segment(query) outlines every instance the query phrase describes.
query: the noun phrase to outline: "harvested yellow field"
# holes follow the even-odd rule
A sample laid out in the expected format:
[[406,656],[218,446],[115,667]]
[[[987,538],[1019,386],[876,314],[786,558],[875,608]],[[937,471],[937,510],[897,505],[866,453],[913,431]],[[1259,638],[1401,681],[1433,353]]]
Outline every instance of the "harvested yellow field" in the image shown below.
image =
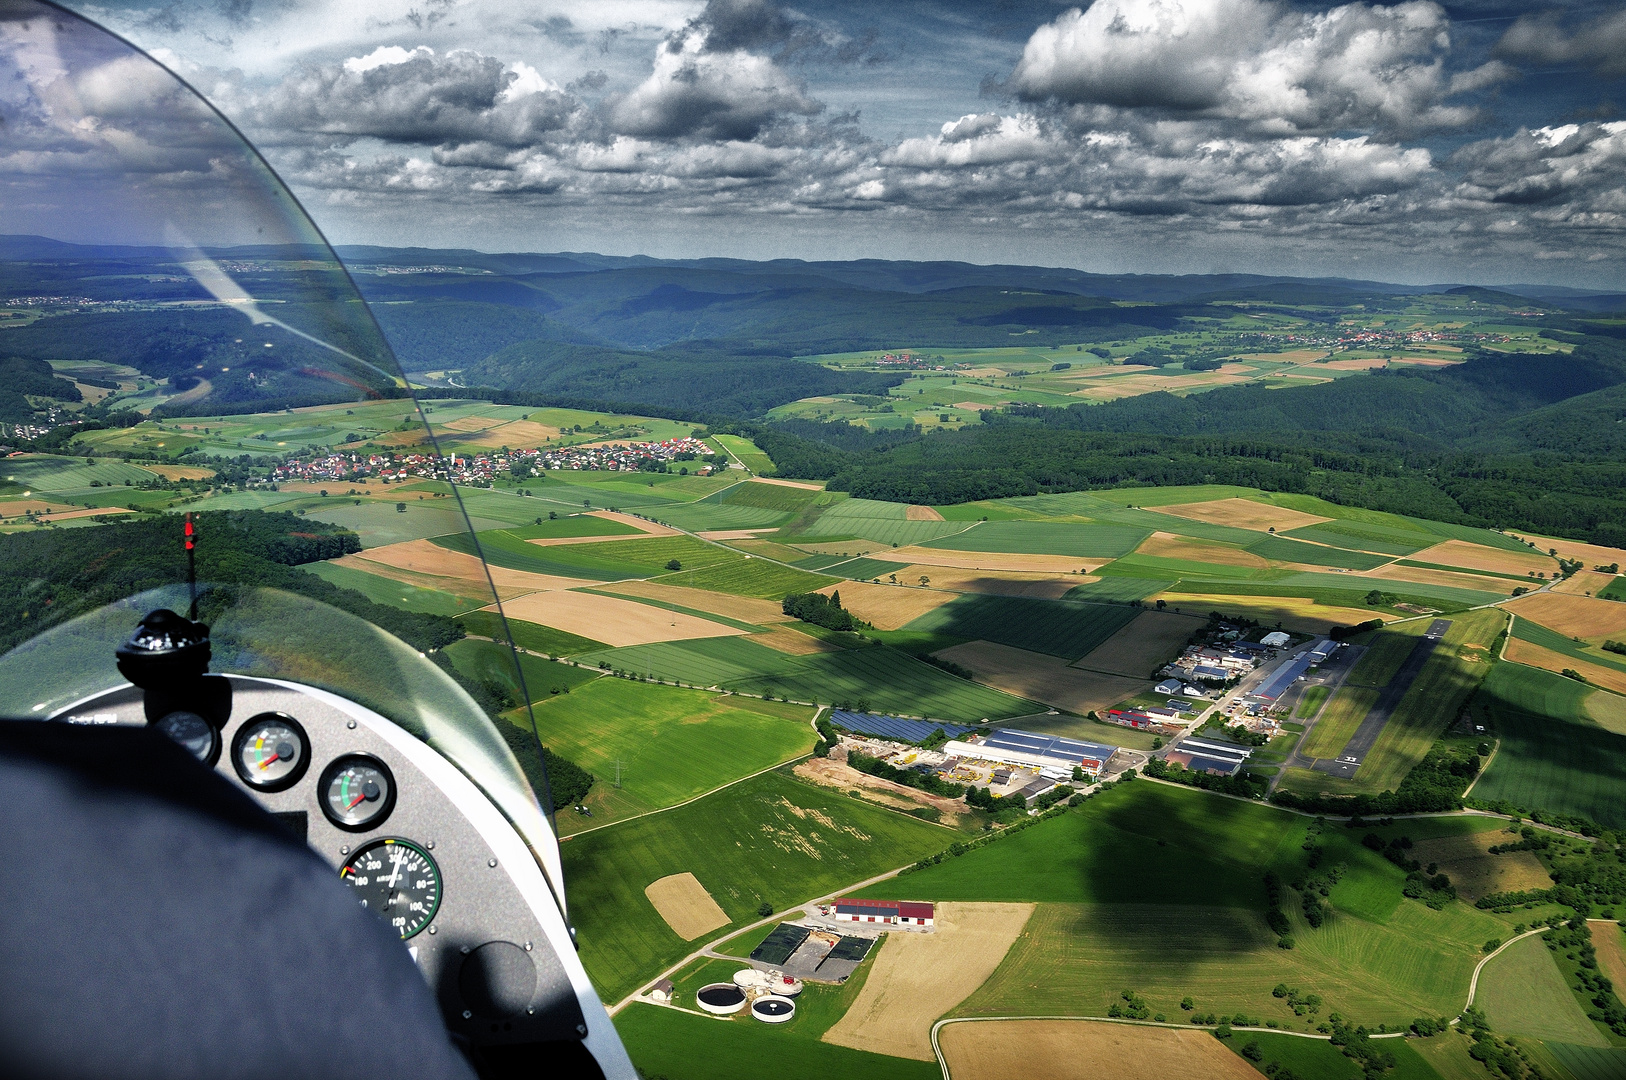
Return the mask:
[[1224,375],[1215,372],[1191,375],[1127,375],[1091,385],[1081,390],[1071,392],[1071,396],[1078,396],[1094,400],[1110,400],[1162,391],[1166,392],[1201,389],[1250,381],[1248,377],[1240,375]]
[[1619,734],[1626,735],[1626,696],[1602,690],[1595,690],[1584,702],[1583,709],[1587,717],[1606,729]]
[[1568,637],[1588,639],[1626,634],[1626,603],[1570,594],[1548,593],[1532,594],[1509,602],[1506,607],[1521,617],[1530,619]]
[[1359,577],[1456,587],[1487,592],[1498,592],[1505,595],[1510,594],[1516,583],[1508,579],[1406,566],[1390,563],[1372,570],[1359,573]]
[[1279,532],[1325,522],[1330,519],[1243,498],[1231,498],[1195,503],[1170,505],[1157,508],[1159,512],[1216,524],[1255,530],[1263,532],[1273,527]]
[[193,466],[159,465],[144,464],[138,467],[156,474],[167,480],[198,480],[209,479],[216,475],[215,471],[211,469]]
[[1406,364],[1437,367],[1454,365],[1463,362],[1459,359],[1442,357],[1406,356],[1394,358],[1393,362],[1397,364]]
[[780,652],[792,655],[810,655],[818,653],[838,651],[840,647],[831,643],[787,627],[776,627],[766,631],[752,635],[751,640]]
[[1524,539],[1534,542],[1542,553],[1554,548],[1564,558],[1580,560],[1590,570],[1593,566],[1616,564],[1626,568],[1626,550],[1583,543],[1575,541],[1539,536],[1532,534],[1523,534]]
[[926,1061],[936,1060],[929,1040],[932,1023],[975,991],[1001,962],[1034,911],[1035,904],[960,903],[948,902],[936,905],[934,930],[930,933],[891,932],[875,959],[869,977],[845,1015],[821,1037],[826,1042],[871,1052]]
[[1549,574],[1557,570],[1557,562],[1543,553],[1532,550],[1522,552],[1492,548],[1460,540],[1449,540],[1407,556],[1409,560],[1449,566],[1458,566],[1498,573],[1526,576],[1532,571]]
[[1151,686],[1151,681],[1073,668],[1063,659],[986,641],[978,640],[946,649],[934,654],[972,670],[975,681],[1082,716],[1092,710],[1103,710]]
[[487,430],[500,422],[489,417],[473,416],[465,416],[444,423],[436,424],[436,426],[461,433],[472,433]]
[[1550,591],[1559,593],[1583,595],[1594,595],[1612,583],[1617,575],[1606,573],[1600,573],[1589,570],[1582,570],[1552,586]]
[[675,933],[686,941],[695,939],[709,931],[725,926],[729,920],[725,913],[692,873],[684,872],[659,879],[645,888],[645,894],[657,911]]
[[1154,532],[1136,549],[1136,553],[1163,558],[1186,560],[1259,569],[1265,569],[1270,565],[1266,559],[1236,546],[1180,536],[1164,532]]
[[883,585],[854,581],[845,581],[818,591],[826,595],[839,591],[843,608],[881,630],[898,630],[914,619],[955,599],[957,594],[940,590],[900,585]]
[[1098,1080],[1101,1076],[1119,1080],[1258,1080],[1260,1073],[1207,1032],[1083,1020],[981,1020],[947,1025],[939,1031],[939,1044],[954,1080]]
[[[1111,559],[1092,559],[1088,563],[1075,557],[1037,554],[1022,554],[943,550],[914,546],[892,549],[891,555],[903,560],[928,566],[942,566],[984,570],[1032,571],[1056,574],[1072,573],[1081,569],[1095,569]],[[885,545],[877,545],[873,550],[882,549]]]
[[68,504],[52,502],[40,499],[0,500],[0,517],[25,516],[30,513],[35,514],[44,514],[49,513],[53,515],[70,512],[79,509]]
[[630,580],[597,586],[598,591],[655,600],[760,625],[794,621],[792,617],[784,614],[780,604],[769,600],[741,597],[699,589],[643,580]]
[[605,510],[590,511],[588,515],[623,524],[640,530],[651,535],[662,536],[676,534],[678,530],[625,513]]
[[1496,855],[1488,853],[1488,847],[1509,841],[1508,835],[1499,829],[1485,832],[1417,841],[1410,856],[1423,864],[1438,863],[1440,871],[1447,874],[1464,899],[1471,903],[1490,893],[1550,888],[1553,882],[1537,857],[1527,850]]
[[763,477],[752,477],[745,482],[750,483],[759,483],[810,490],[824,490],[824,482],[797,481]]
[[1100,579],[1089,575],[1061,575],[1036,572],[969,570],[961,568],[913,564],[898,572],[898,580],[916,585],[922,576],[928,577],[932,588],[952,591],[1053,599],[1059,599],[1073,588]]
[[548,626],[617,647],[660,642],[743,635],[747,630],[630,600],[578,591],[560,591],[530,594],[504,603],[504,609],[511,617]]
[[1620,924],[1613,920],[1588,920],[1599,968],[1616,986],[1626,985],[1626,937]]
[[[542,575],[491,565],[487,579],[487,565],[474,556],[448,550],[423,539],[370,549],[362,553],[345,556],[333,562],[414,584],[423,584],[425,579],[440,579],[429,586],[459,595],[489,596],[494,584],[500,599],[532,592],[569,589],[597,583],[578,579]],[[392,570],[414,575],[405,578]]]
[[906,520],[917,521],[940,521],[944,520],[940,512],[930,506],[911,504],[906,507]]
[[951,403],[952,408],[979,412],[985,410],[999,407],[987,402],[968,402]]
[[1075,667],[1136,678],[1147,677],[1177,655],[1193,633],[1205,624],[1204,617],[1148,610],[1141,612],[1137,617],[1084,657],[1074,663]]
[[1322,634],[1335,625],[1352,626],[1373,619],[1387,620],[1394,617],[1368,609],[1358,609],[1321,605],[1309,599],[1293,597],[1270,597],[1166,592],[1157,596],[1183,612],[1205,614],[1214,611],[1256,619],[1267,626],[1281,625],[1287,628]]
[[1509,638],[1505,655],[1509,660],[1561,674],[1566,669],[1578,671],[1589,683],[1614,691],[1619,694],[1626,694],[1626,673],[1614,668],[1577,659],[1516,638]]

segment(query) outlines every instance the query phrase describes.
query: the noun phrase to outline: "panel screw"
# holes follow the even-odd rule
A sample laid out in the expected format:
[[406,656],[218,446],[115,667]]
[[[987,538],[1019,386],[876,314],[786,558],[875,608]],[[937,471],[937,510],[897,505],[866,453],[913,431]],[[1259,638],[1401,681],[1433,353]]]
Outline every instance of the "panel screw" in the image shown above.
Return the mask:
[[533,1007],[528,1007],[526,1011],[528,1015],[534,1015],[534,1011],[535,1011]]
[[496,859],[492,859],[488,861],[488,867],[495,868],[498,864]]
[[469,954],[471,950],[469,946],[463,945],[460,950],[465,955]]
[[466,1020],[472,1018],[472,1012],[469,1010],[463,1010],[462,1017]]
[[340,851],[341,855],[345,855],[349,853],[350,849],[349,846],[341,846]]
[[428,933],[431,935],[435,935],[437,932],[437,927],[431,925],[428,929]]
[[357,723],[353,718],[347,722],[347,728],[352,730],[356,728]]
[[588,1034],[588,1030],[585,1024],[577,1024],[576,1029],[578,1034],[584,1037]]
[[524,945],[524,949],[527,951],[533,951],[533,946],[532,942],[528,941]]
[[435,843],[432,839],[426,843],[427,849],[432,850],[435,848]]

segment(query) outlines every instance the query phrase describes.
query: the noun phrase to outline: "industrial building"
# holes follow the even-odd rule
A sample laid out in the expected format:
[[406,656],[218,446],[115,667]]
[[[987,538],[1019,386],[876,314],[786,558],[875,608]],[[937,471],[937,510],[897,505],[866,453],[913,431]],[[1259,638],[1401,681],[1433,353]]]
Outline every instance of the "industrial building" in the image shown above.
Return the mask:
[[1340,647],[1340,643],[1323,639],[1281,667],[1265,682],[1247,695],[1248,701],[1263,704],[1273,704],[1305,674],[1311,666],[1321,663],[1334,651]]
[[1195,771],[1227,776],[1235,775],[1251,755],[1253,748],[1231,743],[1225,743],[1198,738],[1187,738],[1180,741],[1177,747],[1167,755],[1166,761]]
[[951,741],[941,749],[944,754],[965,760],[974,759],[1033,769],[1060,779],[1069,779],[1075,766],[1091,776],[1098,775],[1116,751],[1116,747],[1060,737],[1011,729],[998,729],[978,742]]
[[926,902],[840,898],[835,901],[833,918],[837,921],[907,925],[930,927],[934,925],[934,905]]

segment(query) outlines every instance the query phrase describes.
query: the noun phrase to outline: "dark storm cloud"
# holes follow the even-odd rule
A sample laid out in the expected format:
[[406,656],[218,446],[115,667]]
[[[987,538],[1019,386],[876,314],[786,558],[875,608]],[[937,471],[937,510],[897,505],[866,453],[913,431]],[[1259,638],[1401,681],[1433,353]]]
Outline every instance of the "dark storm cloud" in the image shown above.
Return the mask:
[[1497,54],[1508,59],[1531,61],[1548,64],[1572,64],[1591,68],[1599,75],[1615,78],[1626,76],[1626,10],[1620,10],[1586,22],[1573,22],[1567,27],[1557,11],[1523,16],[1508,30],[1496,47]]

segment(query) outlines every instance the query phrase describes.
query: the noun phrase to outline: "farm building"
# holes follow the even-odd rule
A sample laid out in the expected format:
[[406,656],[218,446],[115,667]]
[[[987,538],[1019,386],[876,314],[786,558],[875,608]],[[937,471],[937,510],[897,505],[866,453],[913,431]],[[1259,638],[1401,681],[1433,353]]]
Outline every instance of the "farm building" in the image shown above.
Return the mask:
[[655,983],[650,992],[650,996],[653,1001],[664,1004],[671,1002],[674,990],[674,983],[669,978],[662,978]]
[[1251,755],[1252,749],[1241,745],[1196,738],[1186,738],[1165,758],[1170,764],[1177,764],[1195,771],[1227,776],[1235,775]]
[[1181,682],[1176,679],[1168,679],[1156,685],[1153,689],[1155,693],[1162,695],[1175,695],[1180,693],[1182,688]]
[[1116,751],[1116,747],[1060,737],[1011,729],[996,729],[993,733],[977,743],[949,742],[943,749],[944,753],[964,759],[974,759],[1033,769],[1070,779],[1073,767],[1079,767],[1088,775],[1098,775]]
[[1205,664],[1198,664],[1193,667],[1192,674],[1198,678],[1208,680],[1218,680],[1223,681],[1229,679],[1232,673],[1223,668]]
[[936,721],[911,719],[834,709],[829,717],[836,727],[862,735],[914,743],[923,742],[940,729],[951,739],[975,729],[968,726]]
[[1284,632],[1276,631],[1265,635],[1261,639],[1261,643],[1272,648],[1279,648],[1287,646],[1291,640],[1290,635]]
[[877,923],[896,925],[904,924],[929,927],[934,925],[934,907],[932,903],[888,900],[842,898],[835,901],[834,918],[838,921]]

